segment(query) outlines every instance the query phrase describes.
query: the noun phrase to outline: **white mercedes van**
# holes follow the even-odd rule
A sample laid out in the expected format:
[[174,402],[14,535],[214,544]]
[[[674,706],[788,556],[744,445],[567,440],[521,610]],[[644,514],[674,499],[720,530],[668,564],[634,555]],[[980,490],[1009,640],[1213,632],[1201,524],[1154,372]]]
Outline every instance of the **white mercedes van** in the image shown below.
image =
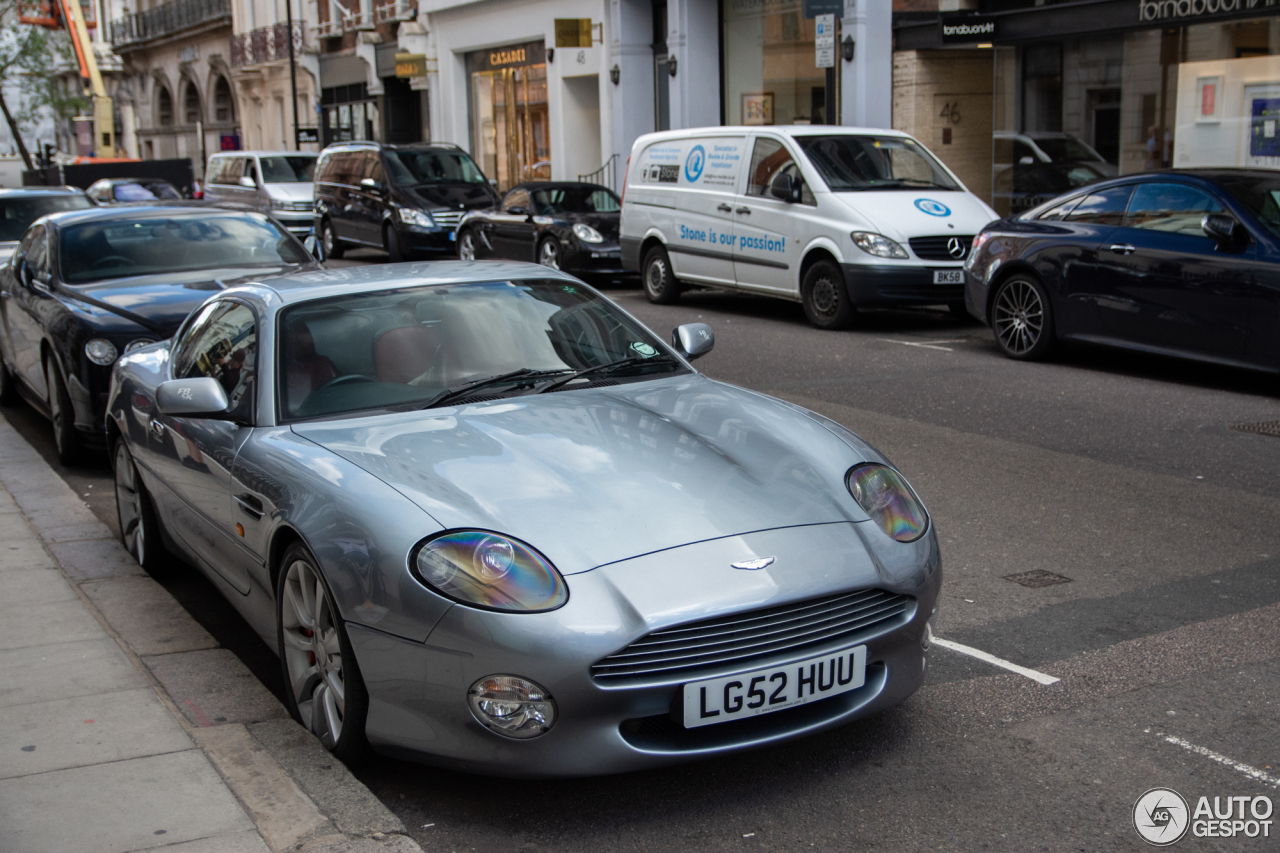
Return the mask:
[[810,323],[824,329],[852,326],[858,308],[945,304],[958,314],[964,314],[965,262],[973,237],[998,214],[973,194],[917,140],[899,131],[828,126],[723,127],[651,133],[638,138],[629,157],[621,217],[622,264],[641,273],[647,297],[658,304],[676,301],[685,283],[770,295],[802,302]]

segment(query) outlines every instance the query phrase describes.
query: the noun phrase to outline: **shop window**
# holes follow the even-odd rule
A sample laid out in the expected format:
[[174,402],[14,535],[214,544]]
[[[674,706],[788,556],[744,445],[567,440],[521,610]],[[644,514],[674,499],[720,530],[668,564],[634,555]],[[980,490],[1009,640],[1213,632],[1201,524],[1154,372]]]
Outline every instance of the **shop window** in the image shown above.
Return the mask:
[[550,134],[548,114],[545,50],[542,41],[490,50],[478,51],[467,55],[466,62],[470,77],[471,97],[472,138],[481,168],[490,177],[496,179],[500,190],[505,190],[522,181],[550,179]]
[[214,121],[221,123],[227,123],[234,120],[232,95],[230,87],[225,77],[219,76],[214,84]]
[[158,102],[157,111],[158,124],[162,127],[169,127],[173,125],[173,100],[167,87],[162,85],[157,85],[157,98]]
[[1063,105],[1062,44],[1058,42],[1029,45],[1023,49],[1023,84],[1022,101],[1023,113],[1022,130],[1027,131],[1057,132],[1062,130]]
[[827,113],[827,72],[815,66],[815,23],[813,19],[803,17],[794,4],[784,10],[778,9],[778,3],[724,3],[722,38],[724,62],[724,115],[726,124],[765,125],[817,124],[834,120]]
[[183,112],[184,122],[189,125],[197,124],[201,119],[200,101],[198,92],[194,84],[188,81],[185,87],[185,91],[183,105]]

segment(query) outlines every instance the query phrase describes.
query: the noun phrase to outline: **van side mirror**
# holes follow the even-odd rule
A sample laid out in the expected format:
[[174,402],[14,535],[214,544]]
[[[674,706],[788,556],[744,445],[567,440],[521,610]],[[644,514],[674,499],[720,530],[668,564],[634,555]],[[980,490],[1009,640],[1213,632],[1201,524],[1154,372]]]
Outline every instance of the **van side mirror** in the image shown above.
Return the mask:
[[257,189],[257,184],[255,180],[252,176],[241,176],[238,181],[239,186],[251,189]]
[[775,198],[791,203],[795,203],[801,201],[801,186],[799,182],[794,180],[789,173],[783,172],[775,176],[770,185],[770,194]]
[[156,406],[161,413],[173,416],[220,418],[226,416],[229,402],[224,389],[218,381],[209,377],[168,380],[159,384],[156,390]]
[[1214,240],[1219,251],[1230,252],[1244,246],[1248,240],[1248,233],[1243,224],[1229,214],[1219,213],[1208,214],[1202,219],[1201,228],[1207,236]]
[[374,193],[382,193],[384,188],[382,183],[372,178],[365,177],[360,182],[360,187]]
[[708,353],[713,349],[715,341],[714,334],[710,327],[702,322],[681,325],[672,330],[672,344],[683,357],[691,361]]

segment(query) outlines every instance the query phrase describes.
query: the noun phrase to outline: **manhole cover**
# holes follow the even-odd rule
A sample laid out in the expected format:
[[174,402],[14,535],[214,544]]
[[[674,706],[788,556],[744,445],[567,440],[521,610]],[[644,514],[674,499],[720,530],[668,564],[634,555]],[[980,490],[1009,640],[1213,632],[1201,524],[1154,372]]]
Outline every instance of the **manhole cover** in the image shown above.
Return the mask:
[[1280,437],[1280,421],[1234,424],[1230,425],[1230,429],[1276,437]]
[[1026,587],[1037,588],[1072,582],[1070,578],[1043,570],[1033,570],[1025,572],[1004,576],[1004,579],[1014,582]]

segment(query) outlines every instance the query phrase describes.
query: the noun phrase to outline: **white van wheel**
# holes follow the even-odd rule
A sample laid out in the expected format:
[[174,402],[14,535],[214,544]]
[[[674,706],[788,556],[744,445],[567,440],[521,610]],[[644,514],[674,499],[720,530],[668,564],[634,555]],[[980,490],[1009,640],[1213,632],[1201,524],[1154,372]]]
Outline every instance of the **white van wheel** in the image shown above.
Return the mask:
[[828,260],[822,260],[813,264],[806,273],[802,282],[802,300],[806,317],[813,326],[822,329],[834,330],[847,328],[853,324],[856,316],[856,309],[848,294],[842,272],[836,264]]
[[680,295],[680,285],[673,275],[668,254],[660,244],[652,248],[646,253],[642,267],[642,277],[645,294],[649,301],[656,304],[671,304],[677,301]]

